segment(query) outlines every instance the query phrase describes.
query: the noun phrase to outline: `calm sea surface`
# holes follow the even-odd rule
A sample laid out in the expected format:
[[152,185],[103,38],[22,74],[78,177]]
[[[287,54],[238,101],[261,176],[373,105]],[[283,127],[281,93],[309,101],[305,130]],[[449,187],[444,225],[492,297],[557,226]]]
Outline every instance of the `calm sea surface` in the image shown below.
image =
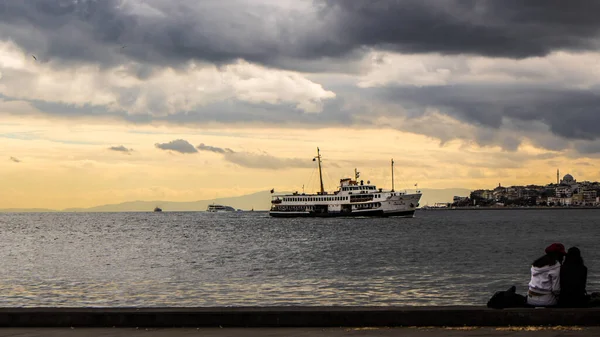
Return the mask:
[[555,241],[580,248],[589,269],[588,290],[600,291],[600,210],[530,210],[526,211],[419,211],[414,219],[275,219],[262,212],[251,212],[212,214],[202,212],[158,213],[0,213],[0,307],[63,306],[81,307],[164,306],[408,305],[484,305],[494,291],[516,285],[518,292],[523,293],[529,280],[530,262],[542,255],[545,246]]

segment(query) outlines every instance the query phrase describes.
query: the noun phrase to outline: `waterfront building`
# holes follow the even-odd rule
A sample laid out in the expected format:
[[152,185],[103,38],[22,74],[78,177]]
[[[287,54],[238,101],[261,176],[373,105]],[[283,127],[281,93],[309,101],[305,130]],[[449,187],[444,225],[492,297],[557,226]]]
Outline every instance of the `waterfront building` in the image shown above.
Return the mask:
[[472,199],[476,199],[493,200],[494,198],[493,191],[489,190],[478,189],[480,190],[475,190],[471,192],[470,198]]
[[506,198],[507,189],[499,184],[498,187],[495,188],[492,193],[493,193],[493,199],[496,201]]
[[515,200],[521,198],[521,188],[520,188],[516,186],[512,186],[506,189],[506,198],[510,200]]
[[557,187],[556,186],[555,192],[556,190],[555,196],[560,198],[561,197],[565,198],[566,197],[570,197],[573,195],[573,191],[571,186],[567,185],[561,185]]
[[534,189],[522,189],[520,193],[522,198],[537,198],[540,194],[540,192],[538,190]]
[[548,197],[547,200],[547,205],[550,206],[570,206],[574,203],[571,197],[564,198],[562,197]]
[[[510,206],[531,206],[535,205],[544,206],[600,206],[600,183],[587,181],[579,182],[570,174],[565,174],[561,180],[558,174],[556,182],[545,185],[533,185],[504,187],[500,184],[492,190],[486,189],[480,189],[472,191],[470,195],[471,205],[491,206],[495,203]],[[457,198],[454,201],[454,205],[460,206],[463,202]]]
[[595,190],[585,190],[587,191],[582,191],[582,193],[584,197],[584,202],[587,203],[595,203],[597,196],[597,191]]

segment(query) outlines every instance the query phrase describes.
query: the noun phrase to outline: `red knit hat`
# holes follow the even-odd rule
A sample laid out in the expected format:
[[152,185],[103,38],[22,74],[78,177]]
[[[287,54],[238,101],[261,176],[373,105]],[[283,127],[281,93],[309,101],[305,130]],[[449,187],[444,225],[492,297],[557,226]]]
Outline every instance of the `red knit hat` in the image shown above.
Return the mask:
[[545,249],[545,253],[549,253],[554,252],[559,253],[563,255],[566,255],[566,253],[564,245],[560,243],[553,243]]

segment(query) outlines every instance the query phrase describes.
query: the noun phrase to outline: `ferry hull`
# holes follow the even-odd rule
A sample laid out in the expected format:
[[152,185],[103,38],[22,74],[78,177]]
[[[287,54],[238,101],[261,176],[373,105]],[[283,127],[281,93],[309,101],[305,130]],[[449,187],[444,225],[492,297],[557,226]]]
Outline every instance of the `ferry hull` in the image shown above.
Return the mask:
[[370,211],[350,212],[341,213],[343,212],[314,213],[316,212],[282,212],[272,211],[268,214],[273,217],[287,218],[302,217],[317,217],[321,218],[330,217],[403,217],[410,218],[414,217],[415,210],[409,210],[386,212],[382,210],[374,210]]

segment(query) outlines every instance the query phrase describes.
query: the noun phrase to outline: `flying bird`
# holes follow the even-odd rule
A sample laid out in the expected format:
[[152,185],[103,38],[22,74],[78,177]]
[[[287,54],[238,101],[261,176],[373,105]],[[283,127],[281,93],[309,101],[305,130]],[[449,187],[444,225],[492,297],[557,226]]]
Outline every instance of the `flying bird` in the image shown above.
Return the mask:
[[30,55],[36,60],[37,62],[37,59],[35,55]]

